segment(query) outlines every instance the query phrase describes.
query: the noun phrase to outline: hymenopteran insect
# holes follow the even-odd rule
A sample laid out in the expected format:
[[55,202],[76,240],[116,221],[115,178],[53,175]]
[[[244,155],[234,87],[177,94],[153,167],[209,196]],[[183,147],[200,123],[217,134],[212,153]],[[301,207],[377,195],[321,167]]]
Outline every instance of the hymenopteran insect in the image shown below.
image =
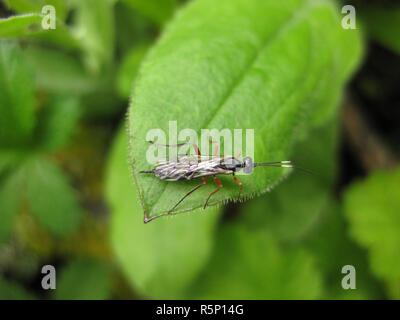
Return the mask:
[[[215,176],[220,175],[232,175],[234,180],[239,186],[239,193],[238,197],[239,199],[242,191],[242,184],[234,174],[243,169],[244,173],[248,174],[252,173],[254,167],[263,166],[277,167],[296,168],[308,172],[312,171],[291,164],[293,160],[280,161],[260,163],[254,163],[251,157],[245,157],[242,162],[238,159],[239,155],[222,157],[218,156],[219,147],[217,143],[213,155],[201,155],[200,151],[197,145],[193,143],[193,147],[197,155],[181,155],[175,160],[167,160],[158,162],[152,170],[146,171],[141,171],[138,173],[146,173],[153,174],[158,178],[165,181],[173,181],[191,180],[201,178],[203,182],[196,186],[186,193],[168,212],[169,214],[188,196],[201,187],[207,184],[206,176],[212,176],[217,185],[217,189],[210,193],[204,204],[203,208],[205,209],[211,197],[223,187],[221,181]],[[182,143],[175,145],[162,145],[166,147],[179,147],[190,143]],[[157,216],[144,220],[148,222],[159,216]]]

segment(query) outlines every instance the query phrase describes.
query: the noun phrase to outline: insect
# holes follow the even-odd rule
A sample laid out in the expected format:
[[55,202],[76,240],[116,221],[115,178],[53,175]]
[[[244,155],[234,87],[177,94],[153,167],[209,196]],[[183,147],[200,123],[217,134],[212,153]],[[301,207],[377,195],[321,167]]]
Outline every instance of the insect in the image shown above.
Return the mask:
[[[194,149],[196,153],[195,155],[179,155],[176,160],[171,160],[159,161],[152,170],[144,171],[138,173],[151,174],[162,180],[172,182],[185,180],[202,179],[202,183],[196,186],[186,193],[168,212],[170,215],[180,203],[187,197],[195,191],[207,184],[206,176],[212,176],[218,188],[210,193],[204,204],[203,209],[206,208],[212,196],[222,189],[223,185],[216,175],[232,175],[234,180],[239,185],[239,191],[238,200],[242,191],[242,184],[234,174],[243,169],[244,174],[251,174],[254,168],[260,166],[295,168],[311,173],[310,170],[293,165],[293,160],[280,161],[260,163],[254,163],[251,157],[245,157],[242,162],[238,159],[240,153],[235,156],[230,156],[222,157],[218,156],[219,144],[216,145],[213,155],[201,155],[200,151],[197,145],[192,143]],[[182,143],[174,145],[161,145],[167,147],[179,147],[191,143]],[[149,219],[145,219],[145,222],[151,221],[154,217]]]

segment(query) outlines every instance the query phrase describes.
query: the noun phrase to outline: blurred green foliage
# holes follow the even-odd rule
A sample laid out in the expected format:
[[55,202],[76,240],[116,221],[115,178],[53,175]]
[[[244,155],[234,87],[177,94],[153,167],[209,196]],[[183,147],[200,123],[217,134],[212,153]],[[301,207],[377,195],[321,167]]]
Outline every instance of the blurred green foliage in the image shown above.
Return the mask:
[[139,69],[140,64],[146,53],[148,49],[148,44],[143,44],[133,48],[125,54],[122,60],[118,70],[117,79],[117,89],[120,96],[126,99],[130,97],[132,86],[132,79],[134,79]]
[[40,28],[39,25],[42,19],[39,14],[26,14],[28,15],[11,17],[0,21],[0,26],[2,27],[0,33],[1,37],[14,37],[19,35],[22,33],[29,34],[30,32],[34,33],[34,30]]
[[[342,30],[340,8],[335,1],[292,0],[278,3],[271,0],[195,0],[190,2],[173,0],[7,0],[0,7],[0,242],[0,299],[105,299],[109,298],[256,299],[365,299],[400,298],[399,247],[399,170],[373,172],[366,178],[345,186],[338,181],[344,166],[337,153],[344,146],[339,108],[344,87],[362,59],[363,49],[373,40],[398,53],[397,10],[359,5],[363,23],[358,30]],[[272,168],[244,178],[244,191],[256,195],[272,186],[269,191],[243,203],[211,207],[143,223],[142,197],[161,212],[190,189],[191,183],[172,185],[161,196],[162,183],[147,175],[135,186],[129,155],[132,150],[137,169],[144,170],[144,136],[149,128],[165,127],[169,120],[177,120],[182,125],[199,130],[205,123],[218,128],[256,128],[256,161],[279,160],[307,155],[301,165],[314,171],[314,175]],[[46,292],[40,287],[41,267],[46,264],[56,265],[58,289]],[[342,266],[350,264],[357,270],[357,290],[344,290],[341,286]],[[55,5],[58,27],[54,30],[41,29],[42,7],[47,4]],[[226,190],[219,195],[225,198],[237,197],[237,185],[222,178]],[[200,206],[208,190],[189,199],[186,209]],[[130,102],[131,106],[128,130],[123,123]],[[128,149],[128,132],[133,134],[133,150]]]
[[399,232],[400,224],[400,219],[399,215],[400,209],[399,187],[400,175],[400,168],[392,172],[375,172],[364,181],[357,181],[346,190],[344,200],[344,206],[347,218],[350,222],[350,235],[361,245],[368,248],[371,269],[376,275],[384,280],[392,297],[396,299],[400,299],[400,259],[399,250],[400,236]]
[[161,26],[171,17],[173,13],[177,6],[178,0],[158,0],[154,1],[132,0],[121,0],[129,6],[134,9],[139,13],[148,18],[155,23]]
[[398,35],[400,34],[400,5],[398,4],[389,6],[384,6],[377,4],[368,6],[363,10],[361,12],[361,17],[368,32],[373,39],[378,42],[390,49],[394,51],[398,54],[400,54],[400,39]]
[[[1,117],[2,129],[0,138],[2,147],[1,153],[3,165],[2,169],[3,182],[0,188],[1,199],[4,204],[5,223],[2,227],[3,238],[9,233],[16,213],[23,203],[27,203],[35,216],[52,232],[56,235],[60,235],[72,232],[78,225],[80,214],[80,208],[75,193],[72,189],[65,174],[58,168],[42,157],[42,153],[63,147],[74,130],[79,118],[79,107],[77,101],[60,97],[56,97],[47,104],[40,113],[36,112],[34,92],[33,72],[25,62],[16,45],[3,41],[1,45],[2,54],[1,65],[3,72],[1,91]],[[52,199],[51,204],[48,199]]]
[[233,225],[225,224],[217,237],[217,244],[213,255],[205,269],[188,293],[188,297],[194,299],[315,299],[321,297],[321,275],[314,265],[312,256],[301,248],[285,248],[279,245],[276,240],[261,232],[245,230],[240,224]]
[[[294,149],[294,158],[307,156],[301,163],[307,168],[312,168],[314,175],[311,180],[308,173],[298,172],[291,174],[282,185],[249,202],[246,206],[246,214],[240,217],[241,222],[252,230],[262,230],[273,235],[277,239],[287,242],[299,240],[306,232],[312,228],[329,199],[337,170],[335,160],[336,156],[338,135],[337,121],[336,117],[324,126],[312,130],[310,134],[311,138],[300,141]],[[309,151],[307,155],[302,154],[305,150]],[[319,151],[323,149],[323,154]]]
[[61,300],[84,300],[88,299],[99,300],[109,298],[111,285],[110,271],[107,265],[98,261],[80,258],[82,259],[75,260],[69,263],[62,271],[58,278],[57,287],[54,293],[54,298]]
[[3,42],[1,48],[0,73],[1,71],[0,94],[1,119],[0,126],[0,142],[2,146],[9,146],[27,144],[32,134],[35,123],[35,117],[33,75],[32,71],[27,67],[25,62],[22,58],[15,45],[10,45]]
[[17,283],[13,281],[9,281],[0,276],[0,300],[31,300],[36,298],[26,290],[20,285]]
[[[303,240],[304,245],[313,255],[318,268],[323,274],[324,288],[320,298],[329,299],[377,299],[382,297],[382,292],[380,286],[371,274],[368,265],[366,252],[350,239],[345,221],[341,204],[330,199],[321,211],[318,219],[315,223],[314,228],[310,229],[308,233],[304,235]],[[340,272],[344,265],[352,265],[356,268],[357,276],[356,290],[342,290],[341,281],[344,275]]]

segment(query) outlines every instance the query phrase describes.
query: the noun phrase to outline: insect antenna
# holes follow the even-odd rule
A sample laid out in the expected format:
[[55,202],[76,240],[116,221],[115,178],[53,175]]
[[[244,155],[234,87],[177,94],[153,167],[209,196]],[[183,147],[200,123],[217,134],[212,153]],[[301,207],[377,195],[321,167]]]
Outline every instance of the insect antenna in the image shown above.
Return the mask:
[[154,170],[149,170],[147,171],[139,171],[139,173],[154,173]]
[[313,171],[312,171],[308,169],[293,165],[291,164],[297,160],[287,160],[285,161],[280,161],[261,163],[254,163],[253,165],[254,167],[261,166],[281,167],[286,168],[293,168],[301,170],[308,173],[313,174]]

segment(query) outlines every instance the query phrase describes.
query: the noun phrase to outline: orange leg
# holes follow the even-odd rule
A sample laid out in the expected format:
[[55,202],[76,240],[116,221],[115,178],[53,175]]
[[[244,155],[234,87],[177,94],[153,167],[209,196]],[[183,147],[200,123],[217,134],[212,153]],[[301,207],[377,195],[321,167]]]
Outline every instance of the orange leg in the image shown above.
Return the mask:
[[197,154],[198,155],[200,156],[201,154],[199,149],[197,145],[198,144],[192,143],[182,143],[174,145],[162,144],[157,143],[152,141],[148,141],[152,144],[155,144],[160,146],[169,147],[173,148],[178,147],[189,144],[192,144],[194,149]]
[[206,181],[205,177],[202,177],[203,183],[197,186],[192,189],[181,198],[174,206],[174,207],[169,210],[168,213],[169,215],[185,198],[198,189],[203,186],[207,184],[207,179]]
[[197,145],[198,144],[193,143],[193,147],[195,150],[195,151],[199,157],[201,155],[200,151]]
[[218,156],[219,152],[219,144],[216,144],[213,155],[216,156]]
[[219,152],[219,143],[217,141],[211,140],[211,137],[209,140],[210,145],[211,144],[216,144],[213,154],[214,156],[218,156]]
[[211,192],[204,205],[203,209],[205,209],[211,197],[223,187],[223,186],[219,179],[215,176],[213,176],[215,182],[218,186],[218,187],[215,191]]
[[242,184],[234,175],[233,177],[234,180],[237,184],[238,182],[239,188],[239,192],[238,199],[240,199],[240,197],[242,190]]
[[219,154],[219,143],[215,141],[211,140],[210,139],[210,143],[215,143],[215,148],[213,154],[214,156],[218,156]]

